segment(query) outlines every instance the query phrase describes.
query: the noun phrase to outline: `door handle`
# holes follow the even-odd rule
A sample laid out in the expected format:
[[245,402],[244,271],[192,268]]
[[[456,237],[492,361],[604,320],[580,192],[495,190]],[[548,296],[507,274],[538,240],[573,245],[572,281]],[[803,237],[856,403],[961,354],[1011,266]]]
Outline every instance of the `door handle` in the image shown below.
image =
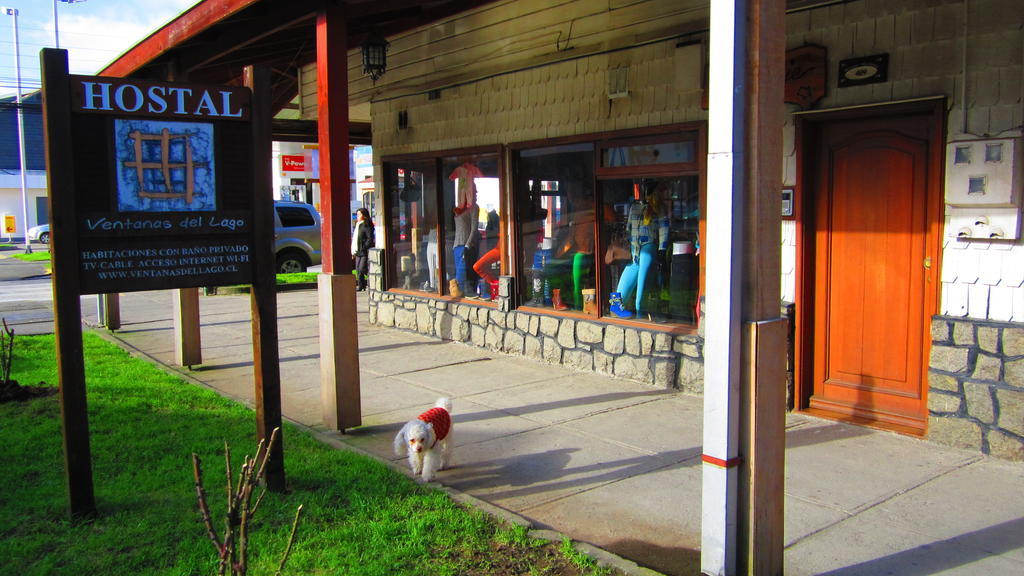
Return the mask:
[[930,257],[925,257],[923,263],[923,265],[926,270],[930,270],[932,267],[932,258]]

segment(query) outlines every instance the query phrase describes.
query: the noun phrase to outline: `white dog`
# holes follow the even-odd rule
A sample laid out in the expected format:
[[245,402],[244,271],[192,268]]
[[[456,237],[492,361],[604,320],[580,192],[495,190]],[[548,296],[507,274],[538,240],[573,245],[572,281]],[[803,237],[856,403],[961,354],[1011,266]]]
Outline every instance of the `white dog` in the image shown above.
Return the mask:
[[440,398],[432,408],[405,424],[394,439],[394,452],[400,456],[407,451],[410,466],[414,475],[422,475],[423,481],[428,482],[432,480],[437,471],[445,469],[450,463],[450,443],[452,439],[452,427],[450,414],[452,409],[451,400],[447,398]]

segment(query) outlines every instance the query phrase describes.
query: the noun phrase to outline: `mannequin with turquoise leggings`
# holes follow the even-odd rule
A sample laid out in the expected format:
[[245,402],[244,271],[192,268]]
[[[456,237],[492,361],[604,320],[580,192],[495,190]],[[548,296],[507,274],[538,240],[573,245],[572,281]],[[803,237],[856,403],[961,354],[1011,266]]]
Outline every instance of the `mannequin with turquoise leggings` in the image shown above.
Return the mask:
[[669,242],[669,218],[661,214],[656,187],[649,187],[645,195],[645,202],[634,203],[630,208],[627,220],[627,233],[629,234],[632,260],[622,272],[616,291],[611,294],[609,300],[611,314],[621,318],[633,317],[634,313],[623,306],[635,292],[635,313],[639,315],[642,311],[642,303],[645,292],[647,275],[656,258],[666,250]]
[[[617,287],[617,292],[624,301],[628,301],[635,289],[635,310],[638,315],[641,311],[641,303],[645,292],[647,275],[657,256],[657,247],[652,241],[640,246],[637,255],[631,263],[624,268]],[[617,313],[613,308],[612,312],[621,317],[629,317],[633,314],[621,309]]]

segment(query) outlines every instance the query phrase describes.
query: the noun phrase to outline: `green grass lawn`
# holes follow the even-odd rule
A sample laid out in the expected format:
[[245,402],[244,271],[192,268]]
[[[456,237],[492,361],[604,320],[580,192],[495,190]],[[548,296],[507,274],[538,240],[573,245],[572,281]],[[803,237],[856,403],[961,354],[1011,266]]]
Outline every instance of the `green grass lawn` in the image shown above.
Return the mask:
[[277,284],[317,283],[317,278],[320,273],[312,272],[302,272],[298,273],[277,274],[276,281]]
[[35,251],[29,254],[21,253],[11,254],[12,257],[28,262],[37,262],[50,261],[50,252],[45,250],[43,251]]
[[[56,396],[0,405],[0,445],[4,446],[0,482],[0,573],[16,575],[195,575],[216,573],[216,558],[197,511],[191,468],[191,453],[200,454],[214,525],[221,531],[224,505],[224,442],[229,443],[236,472],[244,455],[255,450],[255,417],[251,410],[136,359],[93,333],[84,334],[93,469],[98,518],[88,524],[67,522],[59,404]],[[296,507],[303,504],[303,516],[285,574],[364,575],[529,575],[609,574],[562,543],[544,543],[529,539],[522,527],[500,527],[491,517],[453,503],[444,493],[418,484],[374,459],[324,446],[300,429],[286,425],[283,435],[288,494],[267,494],[250,533],[250,574],[274,574],[289,533]],[[56,383],[53,336],[18,336],[15,344],[12,377],[23,384]]]

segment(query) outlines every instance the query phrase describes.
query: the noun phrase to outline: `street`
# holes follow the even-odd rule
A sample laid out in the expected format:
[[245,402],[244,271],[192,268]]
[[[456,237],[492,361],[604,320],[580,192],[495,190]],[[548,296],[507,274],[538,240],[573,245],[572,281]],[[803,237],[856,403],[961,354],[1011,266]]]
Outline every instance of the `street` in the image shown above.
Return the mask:
[[[0,316],[16,334],[30,334],[49,333],[53,331],[52,312],[52,294],[51,279],[45,262],[24,262],[11,256],[22,253],[22,247],[0,249]],[[38,251],[46,251],[46,245],[37,245],[32,248]]]

